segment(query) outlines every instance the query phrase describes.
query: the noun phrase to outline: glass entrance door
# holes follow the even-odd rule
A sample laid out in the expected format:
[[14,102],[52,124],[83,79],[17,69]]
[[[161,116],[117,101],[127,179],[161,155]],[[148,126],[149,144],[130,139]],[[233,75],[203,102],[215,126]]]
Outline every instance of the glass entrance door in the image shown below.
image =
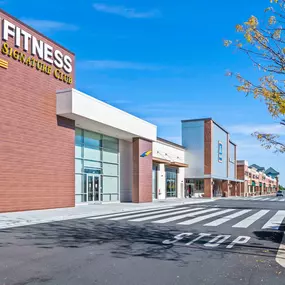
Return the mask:
[[92,202],[99,201],[100,193],[100,176],[91,174],[87,174],[87,190],[88,202]]

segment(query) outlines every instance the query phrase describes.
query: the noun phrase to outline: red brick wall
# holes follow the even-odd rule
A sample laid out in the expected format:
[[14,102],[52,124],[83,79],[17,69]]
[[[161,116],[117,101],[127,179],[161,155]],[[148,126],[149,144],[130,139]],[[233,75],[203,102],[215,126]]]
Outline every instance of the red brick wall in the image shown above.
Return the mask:
[[[0,212],[27,210],[74,206],[74,122],[60,117],[56,117],[56,90],[71,88],[75,84],[69,85],[54,78],[52,74],[47,75],[37,70],[4,55],[0,54],[0,58],[8,61],[9,69],[0,68],[0,134]],[[6,19],[14,24],[47,43],[53,47],[70,56],[74,63],[74,56],[67,51],[13,19],[0,10],[0,17]],[[14,48],[14,42],[11,38],[8,43]]]
[[152,202],[152,153],[148,156],[144,157],[140,157],[141,154],[147,151],[152,150],[152,142],[138,138],[133,139],[133,180],[132,197],[132,201],[136,203],[147,202]]
[[205,178],[204,181],[204,197],[208,198],[212,198],[213,196],[213,187],[212,182],[214,181],[210,178]]
[[237,165],[237,179],[244,180],[245,178],[245,165]]
[[204,122],[204,174],[212,174],[212,128],[213,122],[210,120],[208,120]]

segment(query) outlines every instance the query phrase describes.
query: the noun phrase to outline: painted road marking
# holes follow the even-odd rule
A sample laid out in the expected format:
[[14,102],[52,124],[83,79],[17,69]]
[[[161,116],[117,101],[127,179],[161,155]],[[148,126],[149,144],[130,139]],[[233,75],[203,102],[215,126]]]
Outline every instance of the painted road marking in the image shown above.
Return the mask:
[[218,236],[209,241],[208,243],[204,244],[204,246],[209,247],[217,247],[223,243],[232,236],[230,235],[218,235]]
[[200,222],[201,221],[214,217],[218,215],[224,214],[235,210],[236,209],[229,209],[220,211],[207,215],[206,215],[189,220],[182,222],[181,222],[177,224],[184,225],[189,225]]
[[[132,222],[137,222],[146,221],[159,218],[165,217],[171,215],[172,215],[172,213],[167,213],[165,214],[158,214],[151,216],[144,217],[130,220]],[[176,211],[174,214],[180,214],[184,213],[191,212],[203,209],[204,208],[196,208],[192,209],[184,210],[180,211]]]
[[204,237],[211,236],[211,234],[209,233],[200,233],[198,237],[191,241],[185,244],[188,246],[191,245],[197,241],[203,238]]
[[283,267],[285,267],[285,233],[283,236],[282,242],[281,242],[275,259],[278,264]]
[[285,201],[285,199],[280,199],[280,201]]
[[247,213],[251,211],[252,210],[242,210],[238,212],[227,216],[216,220],[206,224],[203,226],[217,226],[227,222],[231,220],[232,219],[236,218]]
[[[212,219],[212,220],[202,226],[216,227],[229,222],[234,219],[240,217],[240,219],[235,225],[228,225],[234,228],[247,228],[260,219],[268,213],[272,211],[274,215],[263,225],[262,229],[268,229],[279,230],[280,226],[285,218],[285,210],[274,211],[270,210],[266,210],[246,209],[242,210],[234,209],[223,209],[214,207],[208,208],[203,207],[195,208],[183,207],[179,208],[167,207],[169,208],[149,209],[141,211],[135,211],[115,213],[102,216],[88,217],[87,219],[97,220],[106,218],[106,219],[114,221],[127,220],[131,222],[139,222],[150,221],[153,223],[162,224],[174,222],[178,225],[190,225],[201,222],[205,220]],[[234,212],[227,215],[226,214],[230,212]],[[247,216],[248,212],[250,216]],[[241,216],[246,215],[245,217]]]
[[[151,213],[143,213],[139,212],[138,214],[126,215],[118,217],[108,219],[114,221],[126,219],[131,218],[135,218],[144,216],[153,214]],[[190,209],[187,207],[181,207],[183,208],[172,209],[162,210],[158,212],[161,213],[165,213],[169,212],[174,213],[177,211],[181,210],[182,209]],[[158,211],[154,212],[157,213],[157,212]]]
[[[115,217],[129,214],[134,213],[138,213],[138,211],[141,213],[154,212],[162,210],[158,208],[151,208],[153,209],[149,209],[141,211],[137,210],[131,211],[127,211],[118,213],[110,214],[99,216],[91,217],[87,219],[91,219],[93,220],[107,218],[111,217]],[[163,207],[163,209],[168,209],[172,208],[173,210],[173,207]]]
[[[179,243],[185,245],[185,246],[189,246],[199,241],[199,246],[202,244],[200,240],[203,240],[203,238],[208,238],[212,236],[212,239],[208,241],[204,241],[204,246],[209,247],[216,247],[221,246],[227,241],[233,237],[230,235],[217,235],[209,233],[200,233],[196,234],[189,232],[185,232],[187,233],[181,233],[177,235],[175,235],[172,239],[163,241],[161,242],[165,245],[174,245],[175,243]],[[227,242],[228,245],[226,246],[227,250],[232,248],[236,245],[242,245],[247,243],[251,238],[252,237],[246,236],[238,236],[231,241],[233,242]],[[194,234],[194,236],[199,235],[195,238],[193,238],[190,242],[189,239],[191,239]],[[186,240],[187,242],[184,244],[182,243]]]
[[281,224],[282,223],[285,216],[285,211],[283,210],[279,210],[262,228],[263,229],[274,229],[278,230]]
[[192,217],[202,214],[206,213],[221,210],[218,208],[213,208],[205,210],[195,212],[193,213],[181,215],[168,218],[160,220],[154,221],[151,223],[159,223],[161,224],[183,219],[185,218]]
[[226,248],[230,249],[231,248],[235,245],[238,244],[243,244],[247,243],[250,239],[250,237],[248,236],[240,236],[236,238],[231,244],[226,247]]
[[263,216],[269,212],[269,210],[260,210],[260,211],[243,220],[236,224],[231,227],[238,228],[246,228],[248,227],[259,219]]

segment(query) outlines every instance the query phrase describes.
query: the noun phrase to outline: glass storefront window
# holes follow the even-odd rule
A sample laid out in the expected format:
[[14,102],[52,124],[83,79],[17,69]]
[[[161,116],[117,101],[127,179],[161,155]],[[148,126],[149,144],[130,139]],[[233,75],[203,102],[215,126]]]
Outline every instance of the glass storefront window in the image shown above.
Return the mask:
[[118,165],[114,164],[104,163],[103,166],[103,174],[106,175],[111,176],[109,175],[113,176],[117,176],[118,174]]
[[75,159],[75,173],[83,173],[83,160],[79,159]]
[[185,179],[185,197],[190,196],[200,195],[204,193],[204,180],[202,179]]
[[166,175],[166,197],[177,197],[177,170],[174,168],[167,168],[165,169]]
[[[75,133],[75,171],[76,175],[75,180],[75,197],[76,203],[84,202],[105,201],[115,201],[119,200],[119,143],[118,139],[82,129],[76,128]],[[86,178],[90,182],[87,186]],[[88,191],[86,190],[88,185]]]
[[103,148],[103,158],[104,162],[117,163],[118,163],[118,145],[117,140],[118,139],[107,136],[103,136],[103,140],[102,144]]
[[118,199],[118,191],[117,193],[118,185],[118,178],[116,177],[104,176],[103,179],[103,186],[105,190],[101,195],[102,196],[101,200],[104,201],[117,201]]

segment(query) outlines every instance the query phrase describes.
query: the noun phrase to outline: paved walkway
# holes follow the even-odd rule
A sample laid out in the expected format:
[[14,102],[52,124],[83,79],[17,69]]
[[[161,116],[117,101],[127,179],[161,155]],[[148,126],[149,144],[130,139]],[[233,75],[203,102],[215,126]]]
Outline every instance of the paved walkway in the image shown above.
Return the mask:
[[148,209],[161,207],[162,208],[183,205],[187,205],[211,202],[216,199],[191,198],[193,199],[171,199],[156,201],[149,203],[136,204],[134,203],[117,203],[86,205],[82,205],[71,208],[65,208],[42,210],[5,213],[0,213],[0,229],[5,229],[10,228],[51,222],[95,216],[109,214],[114,213],[125,212],[143,209]]

